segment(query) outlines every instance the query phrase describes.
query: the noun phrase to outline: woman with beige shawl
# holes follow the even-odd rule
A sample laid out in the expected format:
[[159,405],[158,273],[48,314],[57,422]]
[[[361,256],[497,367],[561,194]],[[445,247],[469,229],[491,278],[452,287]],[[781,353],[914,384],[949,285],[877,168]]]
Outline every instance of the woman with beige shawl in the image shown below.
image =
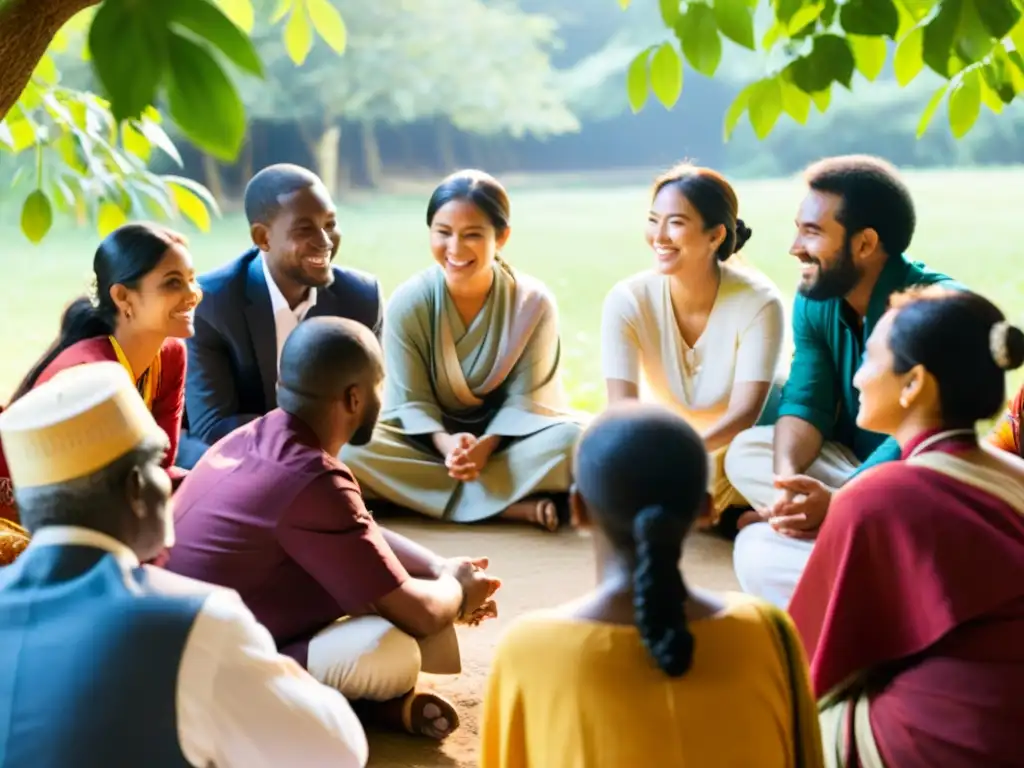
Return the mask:
[[534,523],[554,531],[560,522],[555,501],[569,490],[571,454],[581,428],[567,408],[559,374],[560,348],[556,302],[542,282],[513,270],[498,255],[510,236],[508,195],[498,181],[480,171],[463,171],[446,178],[433,193],[426,213],[435,265],[402,284],[390,300],[384,325],[385,379],[384,409],[372,442],[363,447],[346,446],[341,455],[368,495],[434,518],[467,523],[498,516]]

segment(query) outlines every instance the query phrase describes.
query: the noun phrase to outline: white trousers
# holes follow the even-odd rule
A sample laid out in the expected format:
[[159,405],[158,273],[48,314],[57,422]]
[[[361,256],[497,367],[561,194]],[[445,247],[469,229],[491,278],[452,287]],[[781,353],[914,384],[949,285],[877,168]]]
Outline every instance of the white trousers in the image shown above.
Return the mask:
[[346,617],[338,620],[314,636],[309,644],[307,666],[309,673],[320,682],[337,690],[350,700],[387,701],[406,694],[414,688],[421,671],[451,674],[460,670],[458,643],[453,626],[433,637],[418,640],[379,616],[369,615],[358,617]]
[[[777,533],[766,523],[756,523],[743,529],[736,538],[733,555],[735,573],[743,591],[765,599],[781,608],[786,609],[813,548],[813,541],[797,540]],[[755,508],[764,508],[773,504],[779,492],[774,486],[773,442],[775,428],[767,426],[746,430],[734,439],[725,457],[725,473],[733,487]],[[818,457],[804,473],[820,481],[833,490],[842,486],[857,469],[859,461],[846,446],[826,441]]]

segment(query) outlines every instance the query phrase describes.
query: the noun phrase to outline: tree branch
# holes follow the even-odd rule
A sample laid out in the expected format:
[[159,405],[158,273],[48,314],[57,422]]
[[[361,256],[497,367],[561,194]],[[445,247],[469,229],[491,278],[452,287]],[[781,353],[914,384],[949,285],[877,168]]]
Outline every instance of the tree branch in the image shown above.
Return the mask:
[[0,120],[4,117],[16,102],[30,79],[33,71],[60,28],[77,13],[91,6],[97,5],[102,0],[0,0],[0,93]]

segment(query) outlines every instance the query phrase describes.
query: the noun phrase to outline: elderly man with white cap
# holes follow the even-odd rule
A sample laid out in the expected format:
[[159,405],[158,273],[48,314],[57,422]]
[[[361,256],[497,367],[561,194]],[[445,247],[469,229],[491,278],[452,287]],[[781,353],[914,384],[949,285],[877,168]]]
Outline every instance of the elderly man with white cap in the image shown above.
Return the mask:
[[169,479],[159,464],[168,444],[122,367],[115,363],[95,363],[72,368],[25,395],[0,416],[0,429],[22,518],[33,540],[14,564],[0,571],[0,765],[47,767],[168,766],[365,766],[368,750],[365,734],[345,698],[314,680],[293,661],[277,654],[269,632],[254,619],[235,593],[141,564],[173,542]]

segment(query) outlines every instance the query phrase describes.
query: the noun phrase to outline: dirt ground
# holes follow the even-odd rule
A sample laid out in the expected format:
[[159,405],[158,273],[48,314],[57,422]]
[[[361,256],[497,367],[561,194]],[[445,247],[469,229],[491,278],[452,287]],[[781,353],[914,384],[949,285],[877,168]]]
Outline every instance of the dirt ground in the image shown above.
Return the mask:
[[[468,768],[475,766],[481,698],[492,651],[506,624],[526,611],[558,605],[581,594],[594,583],[594,571],[589,540],[573,532],[548,533],[525,526],[496,523],[469,527],[441,524],[431,521],[382,519],[381,522],[445,556],[489,556],[492,572],[504,581],[498,596],[499,618],[475,628],[459,628],[464,671],[458,676],[430,678],[430,683],[458,706],[462,727],[440,746],[422,738],[379,732],[370,732],[370,765],[374,768]],[[695,533],[690,537],[684,557],[684,569],[689,583],[715,589],[737,589],[731,565],[731,544],[709,534]]]

